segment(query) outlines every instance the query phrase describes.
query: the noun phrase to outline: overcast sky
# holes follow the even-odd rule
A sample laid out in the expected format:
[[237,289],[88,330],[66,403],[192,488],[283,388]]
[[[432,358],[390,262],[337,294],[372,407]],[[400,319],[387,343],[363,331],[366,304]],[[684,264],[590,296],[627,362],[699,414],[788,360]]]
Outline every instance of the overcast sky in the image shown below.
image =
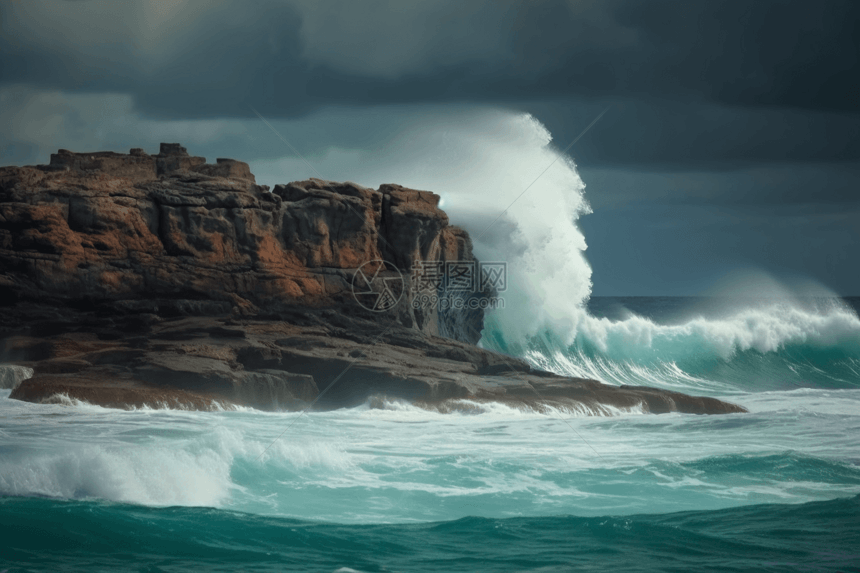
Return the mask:
[[[59,147],[77,151],[145,149],[155,154],[161,141],[178,142],[210,160],[227,156],[250,162],[259,182],[270,185],[315,176],[374,185],[389,181],[440,192],[452,219],[501,253],[529,247],[516,239],[528,208],[550,223],[554,205],[585,235],[558,234],[589,261],[594,295],[675,295],[704,293],[739,271],[762,271],[790,284],[815,282],[843,295],[860,295],[860,33],[860,2],[720,1],[406,1],[232,0],[20,0],[0,3],[0,165],[45,163]],[[567,151],[584,184],[584,204],[564,197],[580,192],[565,160],[551,162],[605,110],[605,114]],[[541,180],[485,234],[486,227],[539,175]]]

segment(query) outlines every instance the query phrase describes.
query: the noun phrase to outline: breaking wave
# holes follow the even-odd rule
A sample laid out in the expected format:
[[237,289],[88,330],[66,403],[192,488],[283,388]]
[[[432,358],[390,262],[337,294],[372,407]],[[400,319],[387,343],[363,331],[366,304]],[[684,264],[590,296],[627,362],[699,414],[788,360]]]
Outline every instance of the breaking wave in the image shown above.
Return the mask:
[[646,385],[685,390],[715,391],[789,389],[799,387],[846,388],[860,387],[860,323],[856,311],[838,299],[828,299],[823,307],[807,308],[784,301],[761,303],[718,316],[699,316],[674,324],[661,324],[650,318],[633,314],[619,321],[582,314],[572,341],[566,340],[566,334],[547,329],[538,334],[511,339],[489,319],[482,343],[486,346],[526,358],[536,367],[567,375],[598,379],[612,384]]

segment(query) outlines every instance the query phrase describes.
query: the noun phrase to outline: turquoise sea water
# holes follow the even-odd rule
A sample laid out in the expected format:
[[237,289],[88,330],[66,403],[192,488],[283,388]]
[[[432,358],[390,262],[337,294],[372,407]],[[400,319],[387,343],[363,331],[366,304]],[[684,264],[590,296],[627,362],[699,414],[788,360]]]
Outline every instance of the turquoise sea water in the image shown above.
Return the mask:
[[857,571],[860,552],[858,548],[860,497],[795,505],[755,505],[720,511],[590,518],[570,516],[505,518],[468,517],[453,521],[400,525],[342,525],[284,518],[272,518],[215,509],[174,507],[162,509],[94,502],[7,498],[0,502],[5,520],[0,528],[8,547],[3,558],[9,563],[27,563],[23,570],[156,571],[447,571]]
[[596,376],[609,383],[641,383],[719,397],[745,405],[751,413],[722,416],[646,415],[634,410],[596,417],[561,411],[537,412],[500,405],[463,403],[456,413],[441,414],[379,397],[355,409],[307,413],[131,411],[105,409],[60,398],[48,405],[8,400],[8,391],[0,391],[0,571],[574,571],[860,571],[860,324],[852,302],[814,301],[789,308],[748,302],[737,310],[711,300],[667,299],[592,299],[589,319],[572,342],[555,333],[512,342],[489,323],[484,342],[557,371]]

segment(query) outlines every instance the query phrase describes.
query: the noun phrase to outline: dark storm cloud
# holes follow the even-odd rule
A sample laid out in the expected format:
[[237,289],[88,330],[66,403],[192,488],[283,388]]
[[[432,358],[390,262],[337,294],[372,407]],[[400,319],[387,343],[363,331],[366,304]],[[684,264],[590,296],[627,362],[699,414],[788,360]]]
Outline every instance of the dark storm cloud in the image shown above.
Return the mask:
[[586,253],[594,272],[594,292],[603,295],[623,295],[629,293],[640,295],[685,295],[705,292],[719,279],[740,268],[759,269],[783,280],[811,278],[844,295],[854,295],[860,284],[856,270],[856,246],[860,237],[860,208],[846,209],[841,212],[818,213],[803,209],[791,215],[774,216],[764,211],[752,212],[702,205],[647,205],[632,206],[581,218],[580,226],[588,239],[589,247]]
[[[250,19],[240,2],[219,2],[212,11],[203,11],[188,18],[174,34],[154,40],[118,33],[116,21],[98,12],[99,2],[64,2],[60,5],[94,6],[89,15],[97,19],[81,36],[49,36],[49,31],[39,30],[41,18],[55,18],[50,12],[58,3],[33,1],[28,11],[4,5],[3,36],[0,40],[0,66],[3,84],[21,83],[36,87],[88,92],[130,93],[135,96],[139,109],[162,118],[200,118],[248,115],[247,102],[253,98],[279,102],[283,115],[301,115],[320,105],[307,96],[308,64],[301,61],[298,37],[300,17],[292,6],[261,2],[255,17]],[[129,27],[145,26],[133,11],[121,16]]]
[[669,206],[686,205],[736,206],[747,213],[765,212],[774,215],[790,215],[799,213],[834,212],[847,208],[860,210],[860,168],[856,165],[831,165],[804,164],[800,165],[766,166],[731,171],[709,172],[678,171],[672,172],[645,172],[617,169],[580,169],[583,180],[587,182],[587,196],[595,210],[657,204]]
[[405,11],[401,4],[382,1],[355,3],[307,2],[144,2],[121,13],[102,0],[70,2],[34,1],[3,4],[0,61],[3,85],[18,84],[63,90],[133,94],[137,108],[148,117],[166,119],[252,117],[249,103],[269,117],[299,117],[331,105],[370,106],[406,103],[466,102],[507,106],[536,113],[563,147],[609,102],[614,108],[575,151],[582,165],[619,165],[658,169],[735,168],[756,162],[853,161],[860,159],[859,37],[851,29],[860,19],[860,2],[711,2],[565,1],[441,2],[415,4]]
[[[860,115],[822,112],[792,108],[752,108],[654,101],[610,102],[612,106],[599,125],[577,144],[574,156],[579,164],[591,166],[618,164],[643,168],[658,165],[663,169],[681,170],[712,169],[737,169],[763,162],[844,162],[860,160]],[[568,102],[540,102],[522,106],[545,124],[560,147],[565,147],[601,111],[597,105],[574,105]]]

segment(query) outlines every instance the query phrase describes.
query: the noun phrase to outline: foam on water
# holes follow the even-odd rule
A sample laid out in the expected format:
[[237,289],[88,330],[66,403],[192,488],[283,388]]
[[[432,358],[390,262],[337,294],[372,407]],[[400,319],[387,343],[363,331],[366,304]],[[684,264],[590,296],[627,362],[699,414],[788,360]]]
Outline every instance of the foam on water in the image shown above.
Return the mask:
[[15,462],[8,459],[0,463],[0,492],[5,495],[31,495],[75,499],[95,498],[157,506],[181,505],[190,506],[219,506],[228,497],[230,488],[228,460],[211,450],[194,453],[183,451],[166,451],[161,448],[137,448],[124,452],[115,447],[81,446],[58,452],[48,453]]
[[509,420],[520,419],[538,419],[548,417],[562,419],[578,417],[640,415],[645,413],[643,404],[624,409],[609,405],[590,405],[580,404],[558,405],[537,405],[483,401],[464,399],[451,399],[440,404],[424,405],[416,405],[400,400],[380,396],[371,398],[358,410],[364,410],[361,415],[371,418],[402,421],[442,421],[451,416],[480,416],[483,421],[491,419]]
[[101,499],[152,506],[209,506],[261,514],[352,523],[448,520],[470,515],[494,516],[623,513],[723,508],[746,503],[778,501],[799,502],[860,493],[860,447],[854,438],[860,430],[860,390],[810,390],[736,395],[737,401],[749,407],[752,414],[707,417],[676,415],[575,416],[559,410],[539,412],[477,402],[471,410],[440,413],[397,402],[379,402],[348,410],[305,413],[142,411],[112,410],[83,405],[31,404],[0,398],[0,495],[56,497],[66,499]]

